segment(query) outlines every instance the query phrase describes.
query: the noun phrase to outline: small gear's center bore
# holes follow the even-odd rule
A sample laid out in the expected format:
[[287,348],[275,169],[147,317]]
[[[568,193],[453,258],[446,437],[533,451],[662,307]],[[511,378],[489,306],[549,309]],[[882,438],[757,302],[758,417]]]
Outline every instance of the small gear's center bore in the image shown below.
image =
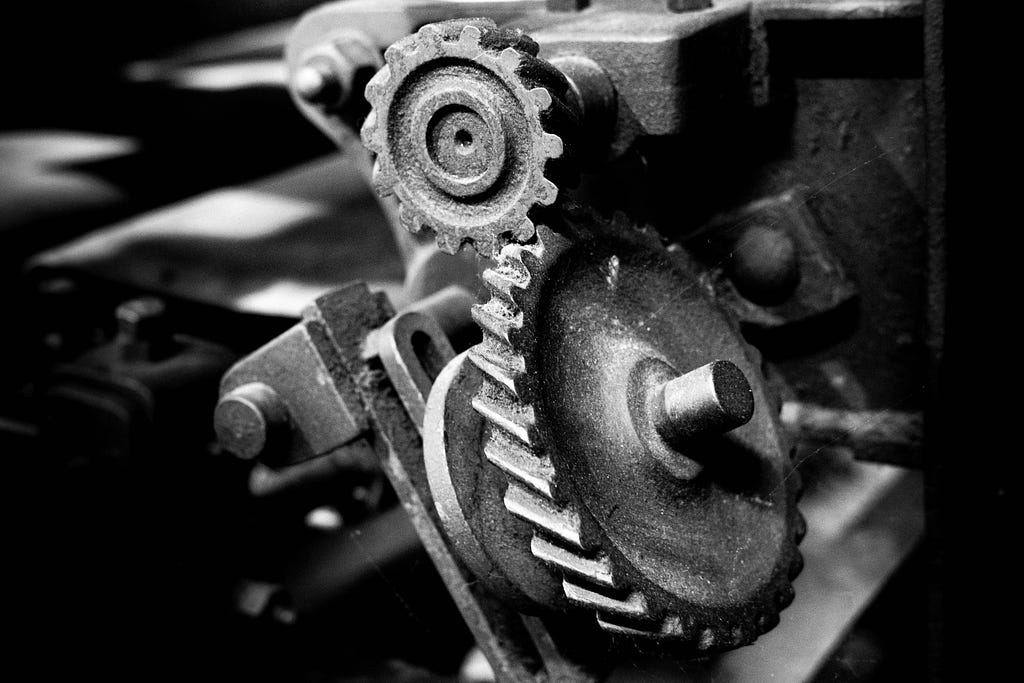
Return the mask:
[[464,154],[468,154],[472,152],[473,138],[472,134],[466,130],[460,130],[456,132],[455,141],[458,146],[457,152]]
[[416,105],[413,123],[413,139],[418,140],[419,154],[423,170],[434,187],[451,196],[458,197],[471,197],[484,194],[494,186],[505,169],[507,144],[504,122],[498,104],[486,90],[471,81],[460,85],[444,83],[442,87],[430,90]]
[[494,152],[494,142],[485,122],[478,114],[467,107],[459,105],[451,105],[437,112],[428,127],[426,143],[430,159],[446,173],[462,181],[473,181],[484,175],[496,156]]

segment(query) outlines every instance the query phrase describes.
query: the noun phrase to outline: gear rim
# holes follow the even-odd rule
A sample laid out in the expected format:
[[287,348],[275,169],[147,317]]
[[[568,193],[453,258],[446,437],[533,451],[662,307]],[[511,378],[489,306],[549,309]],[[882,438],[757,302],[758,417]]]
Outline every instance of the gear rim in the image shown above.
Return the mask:
[[[572,603],[596,611],[598,623],[608,632],[637,639],[668,641],[701,654],[746,644],[778,623],[778,612],[793,599],[791,580],[803,565],[796,547],[806,527],[794,503],[799,489],[799,475],[793,470],[785,477],[786,537],[770,582],[743,606],[742,617],[724,621],[693,613],[674,613],[664,608],[664,601],[621,569],[630,566],[603,534],[556,467],[556,462],[544,448],[544,418],[534,411],[542,397],[533,378],[538,369],[520,349],[529,333],[531,310],[536,310],[554,263],[581,238],[575,234],[571,240],[540,225],[536,239],[528,245],[510,245],[503,250],[497,264],[482,274],[492,298],[474,308],[474,318],[484,331],[484,341],[470,352],[470,359],[489,379],[473,405],[491,424],[484,446],[484,456],[510,479],[504,502],[510,513],[532,523],[536,531],[531,542],[532,552],[562,574],[564,592]],[[619,215],[611,223],[597,222],[606,233],[628,235],[678,262],[686,254],[666,250],[653,232],[632,225]],[[759,366],[759,355],[744,344],[751,365]],[[579,209],[570,223],[595,219]],[[778,429],[779,449],[784,457],[790,454]]]

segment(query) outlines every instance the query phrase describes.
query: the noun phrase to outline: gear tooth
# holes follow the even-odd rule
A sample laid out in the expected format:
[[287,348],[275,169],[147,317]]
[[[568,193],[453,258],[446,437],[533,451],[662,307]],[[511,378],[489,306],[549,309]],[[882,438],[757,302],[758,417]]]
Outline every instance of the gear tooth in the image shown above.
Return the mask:
[[590,608],[594,608],[604,613],[627,618],[638,619],[647,619],[651,617],[645,596],[639,592],[632,592],[624,598],[613,597],[582,586],[567,578],[563,582],[563,590],[569,600],[578,605]]
[[518,271],[507,268],[491,268],[484,271],[481,276],[490,293],[510,306],[519,306],[519,295],[529,283],[529,277]]
[[516,480],[511,478],[504,499],[506,508],[514,515],[542,529],[547,533],[556,537],[583,551],[587,550],[590,544],[583,536],[582,522],[577,512],[570,507],[559,507],[546,498],[533,493]]
[[501,390],[496,387],[490,387],[485,384],[483,390],[473,398],[472,403],[474,409],[495,427],[499,428],[519,440],[525,447],[532,447],[535,442],[535,421],[532,407],[526,406],[509,399],[507,395],[498,395]]
[[562,138],[557,135],[549,133],[543,133],[542,152],[543,157],[547,159],[554,159],[561,158],[564,153],[564,144]]
[[544,206],[549,206],[554,203],[558,196],[558,187],[552,182],[546,178],[541,181],[538,187],[538,198],[537,203]]
[[761,614],[758,620],[758,630],[762,633],[766,633],[775,627],[779,623],[780,619],[779,614],[772,610]]
[[529,94],[532,100],[541,112],[546,111],[552,104],[552,97],[549,91],[543,87],[535,87],[529,90]]
[[799,552],[795,552],[790,564],[788,575],[788,580],[794,580],[799,575],[803,568],[804,564],[803,555]]
[[564,571],[587,580],[591,583],[611,589],[620,588],[615,578],[611,562],[606,555],[600,554],[592,558],[583,556],[571,550],[566,549],[536,534],[531,541],[531,550],[534,555],[546,563],[551,564]]
[[414,40],[412,36],[407,37],[395,42],[386,48],[384,54],[385,64],[389,67],[389,71],[393,72],[407,57],[415,52],[417,48]]
[[444,36],[442,28],[435,23],[429,23],[431,24],[426,24],[420,27],[416,35],[425,38],[436,40],[443,39]]
[[486,235],[482,235],[474,241],[474,245],[478,253],[489,258],[497,258],[501,248],[501,241],[497,239],[489,239]]
[[701,631],[695,648],[699,651],[706,651],[714,648],[717,643],[717,634],[712,628],[706,628]]
[[487,303],[474,305],[471,312],[474,320],[483,331],[500,340],[507,345],[511,345],[514,340],[515,333],[522,328],[523,317],[521,312],[513,312],[492,299]]
[[555,486],[555,475],[553,466],[547,458],[538,456],[501,432],[495,432],[484,445],[484,455],[489,461],[507,474],[528,485],[532,490],[549,500],[554,500],[556,495]]
[[439,232],[435,231],[435,240],[438,247],[443,252],[453,255],[457,254],[460,250],[464,240],[459,236],[444,232]]
[[514,47],[505,47],[500,53],[498,57],[499,62],[507,71],[512,72],[517,70],[521,61],[521,55]]
[[604,630],[615,635],[619,635],[632,639],[663,640],[668,638],[677,639],[685,638],[686,634],[679,625],[678,620],[667,619],[662,625],[652,624],[652,629],[643,629],[640,624],[629,626],[610,620],[607,615],[597,614],[597,624]]
[[784,609],[791,604],[795,596],[795,592],[791,584],[785,582],[778,592],[775,597],[775,604],[778,610]]
[[377,137],[378,123],[375,109],[371,109],[363,123],[360,130],[360,135],[364,145],[375,154],[380,154],[381,148]]
[[737,626],[731,630],[731,647],[739,647],[748,644],[754,640],[755,636],[747,631],[747,629]]
[[390,196],[394,194],[393,177],[389,170],[386,162],[379,156],[374,162],[371,174],[371,180],[378,195],[382,197]]
[[480,41],[482,34],[480,27],[473,24],[468,24],[463,26],[459,35],[459,42],[468,46],[475,46],[479,47]]
[[525,218],[512,232],[512,241],[519,243],[526,242],[533,238],[536,231],[533,221],[529,218]]
[[409,208],[405,203],[399,202],[398,214],[401,225],[408,231],[413,234],[419,234],[425,229],[421,218],[419,214]]
[[469,357],[476,367],[516,397],[520,397],[520,389],[518,382],[525,372],[525,367],[521,357],[516,354],[508,353],[485,341],[474,347],[470,352]]
[[391,67],[386,64],[374,74],[367,83],[364,89],[364,95],[367,101],[375,104],[382,94],[391,78]]
[[805,517],[797,509],[794,524],[794,530],[793,532],[795,541],[797,544],[801,543],[805,536],[807,531],[807,525]]

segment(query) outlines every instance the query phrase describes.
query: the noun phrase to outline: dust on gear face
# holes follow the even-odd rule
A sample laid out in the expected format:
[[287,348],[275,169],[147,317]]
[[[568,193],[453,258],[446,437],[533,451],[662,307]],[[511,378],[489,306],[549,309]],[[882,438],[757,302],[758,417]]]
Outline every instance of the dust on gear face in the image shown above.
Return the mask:
[[536,231],[528,212],[535,206],[549,206],[558,198],[558,185],[545,175],[550,161],[565,157],[563,139],[549,130],[570,116],[563,100],[569,84],[557,70],[536,58],[537,45],[519,31],[500,29],[488,19],[430,23],[385,51],[386,64],[366,86],[366,97],[373,107],[362,128],[363,143],[377,155],[372,175],[378,194],[397,196],[402,224],[414,234],[425,228],[434,230],[439,248],[453,254],[469,242],[484,256],[493,256],[504,243],[528,241]]
[[[468,356],[486,378],[472,404],[489,422],[484,449],[485,458],[507,474],[506,509],[535,528],[529,550],[561,576],[561,588],[570,603],[592,610],[604,630],[632,639],[662,640],[678,651],[702,654],[746,644],[772,627],[794,594],[790,582],[803,565],[796,547],[806,528],[794,502],[799,485],[772,401],[760,376],[758,354],[744,343],[730,321],[706,297],[679,255],[667,252],[656,235],[621,220],[608,223],[588,216],[569,219],[582,227],[569,239],[540,225],[533,244],[506,246],[494,267],[483,273],[492,298],[473,311],[485,339]],[[657,388],[695,369],[714,366],[724,357],[749,379],[755,408],[748,423],[725,434],[707,434],[670,444],[657,433],[649,400]]]

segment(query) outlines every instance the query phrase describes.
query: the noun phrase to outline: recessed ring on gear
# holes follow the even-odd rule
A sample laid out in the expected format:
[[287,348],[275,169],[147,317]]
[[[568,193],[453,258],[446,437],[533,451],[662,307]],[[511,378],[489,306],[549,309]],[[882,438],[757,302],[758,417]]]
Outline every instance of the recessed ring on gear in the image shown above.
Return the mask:
[[536,58],[538,46],[520,31],[499,28],[490,20],[479,19],[428,24],[413,35],[393,44],[385,53],[386,65],[368,83],[365,95],[373,107],[362,128],[363,143],[377,156],[373,172],[374,186],[380,195],[395,194],[400,203],[400,222],[414,234],[426,227],[434,231],[439,248],[452,254],[469,242],[484,256],[493,256],[506,242],[525,242],[536,232],[528,212],[535,206],[553,205],[560,191],[549,173],[552,160],[565,161],[567,149],[557,130],[572,118],[565,99],[569,84],[557,69]]

